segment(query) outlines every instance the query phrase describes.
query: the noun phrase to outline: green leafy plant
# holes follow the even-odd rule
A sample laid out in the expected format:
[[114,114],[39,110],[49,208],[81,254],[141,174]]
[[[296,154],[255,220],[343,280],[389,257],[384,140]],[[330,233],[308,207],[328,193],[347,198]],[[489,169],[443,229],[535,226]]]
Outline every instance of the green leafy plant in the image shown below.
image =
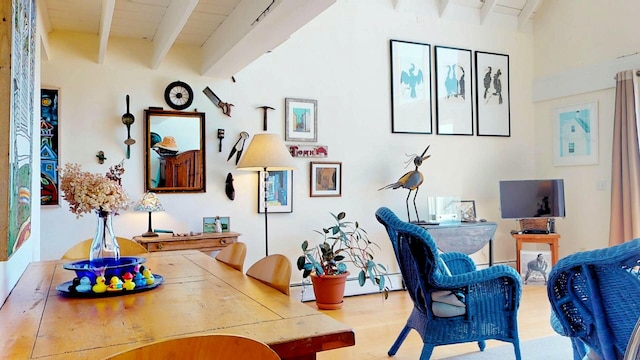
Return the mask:
[[297,268],[303,272],[303,279],[314,273],[318,276],[328,276],[342,274],[347,272],[347,263],[351,263],[360,270],[358,275],[359,285],[364,287],[367,277],[383,292],[386,298],[389,294],[385,282],[387,275],[386,267],[374,261],[374,248],[380,249],[378,245],[368,239],[366,230],[360,227],[358,222],[345,221],[346,213],[342,212],[336,215],[331,213],[335,223],[321,231],[313,230],[324,238],[317,246],[310,246],[307,240],[303,241],[301,246],[303,253],[297,260]]

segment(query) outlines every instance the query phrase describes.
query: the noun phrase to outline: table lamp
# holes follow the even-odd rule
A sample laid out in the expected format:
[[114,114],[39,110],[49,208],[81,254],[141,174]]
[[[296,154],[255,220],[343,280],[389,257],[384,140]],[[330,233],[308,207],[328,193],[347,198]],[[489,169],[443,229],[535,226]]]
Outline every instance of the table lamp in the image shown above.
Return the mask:
[[133,210],[143,212],[148,212],[148,231],[142,234],[143,237],[151,237],[158,236],[158,233],[153,232],[152,227],[151,213],[153,212],[164,211],[164,209],[160,202],[155,193],[151,192],[145,192],[142,197],[137,204]]
[[268,216],[267,185],[268,171],[273,171],[290,170],[294,169],[292,158],[284,143],[277,134],[262,133],[254,136],[247,148],[243,156],[237,165],[238,170],[264,171],[264,199],[265,243],[265,251],[267,256],[269,255],[268,248]]

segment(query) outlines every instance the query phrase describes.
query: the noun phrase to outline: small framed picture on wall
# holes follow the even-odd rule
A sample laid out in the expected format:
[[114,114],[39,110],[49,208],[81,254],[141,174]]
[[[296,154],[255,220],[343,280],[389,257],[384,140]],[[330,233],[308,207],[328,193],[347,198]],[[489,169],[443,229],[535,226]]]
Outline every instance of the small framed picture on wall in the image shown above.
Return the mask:
[[337,197],[341,196],[342,190],[341,182],[342,164],[341,162],[311,162],[310,175],[310,197]]
[[285,106],[286,110],[285,115],[285,141],[317,142],[317,100],[285,98]]

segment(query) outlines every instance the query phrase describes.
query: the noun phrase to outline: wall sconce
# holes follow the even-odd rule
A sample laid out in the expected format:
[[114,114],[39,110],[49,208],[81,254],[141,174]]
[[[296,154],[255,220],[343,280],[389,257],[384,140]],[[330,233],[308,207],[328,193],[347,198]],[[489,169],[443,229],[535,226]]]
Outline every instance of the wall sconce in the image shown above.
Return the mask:
[[135,117],[129,111],[130,98],[129,95],[126,95],[126,113],[122,115],[122,122],[126,125],[127,129],[127,139],[123,142],[127,145],[126,158],[130,160],[130,146],[136,143],[135,139],[132,139],[130,135],[130,130],[131,126],[135,121]]
[[148,212],[148,231],[142,234],[143,237],[152,237],[159,235],[152,230],[152,226],[151,213],[153,212],[164,211],[164,209],[160,202],[155,193],[149,192],[145,192],[142,197],[134,209],[136,211],[143,212]]

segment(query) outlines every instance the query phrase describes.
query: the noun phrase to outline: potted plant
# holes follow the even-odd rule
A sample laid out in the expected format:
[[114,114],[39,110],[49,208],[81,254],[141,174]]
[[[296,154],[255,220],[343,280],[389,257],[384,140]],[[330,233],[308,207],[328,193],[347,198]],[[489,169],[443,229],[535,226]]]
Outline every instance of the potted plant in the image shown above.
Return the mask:
[[359,285],[363,287],[368,277],[383,293],[386,300],[388,296],[388,289],[385,285],[386,269],[383,265],[374,262],[374,248],[380,247],[369,239],[366,230],[360,227],[358,222],[350,222],[345,220],[346,212],[341,212],[337,215],[330,213],[335,222],[329,227],[314,231],[322,236],[323,240],[316,246],[310,246],[306,239],[301,245],[303,253],[297,260],[297,268],[303,272],[303,278],[311,277],[317,305],[319,309],[338,309],[342,307],[346,279],[349,274],[346,263],[350,263],[359,269],[358,279]]

